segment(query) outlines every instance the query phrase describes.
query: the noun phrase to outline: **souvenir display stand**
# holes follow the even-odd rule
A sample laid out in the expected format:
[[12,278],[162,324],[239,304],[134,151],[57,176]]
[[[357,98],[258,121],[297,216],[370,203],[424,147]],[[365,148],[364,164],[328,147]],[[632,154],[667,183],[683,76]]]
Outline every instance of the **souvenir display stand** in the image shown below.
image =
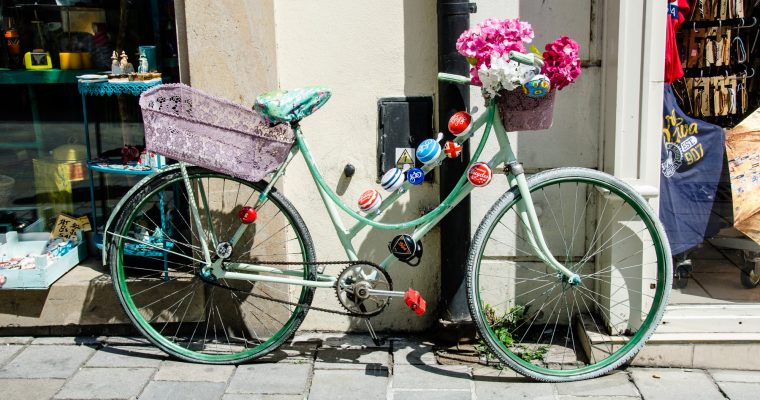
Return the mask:
[[[95,197],[95,184],[94,173],[98,172],[102,174],[140,175],[149,175],[162,166],[160,156],[154,166],[147,166],[135,163],[123,164],[121,160],[99,159],[94,159],[92,155],[86,96],[112,96],[123,95],[138,96],[146,90],[163,82],[159,79],[148,81],[127,81],[123,82],[91,81],[79,80],[78,89],[81,96],[84,122],[83,123],[89,176],[92,223],[95,245],[102,250],[102,234],[98,228],[97,207]],[[142,248],[136,245],[127,248],[127,255],[155,257],[166,257],[166,251]],[[102,206],[102,215],[106,218],[108,210],[104,200]],[[172,247],[172,243],[163,241],[159,237],[158,242],[164,242],[163,247],[167,249]],[[162,211],[162,226],[165,230],[164,216]],[[101,187],[104,180],[101,175],[100,183]]]
[[33,253],[32,264],[19,268],[0,270],[3,278],[3,283],[0,290],[15,289],[35,289],[42,290],[47,289],[57,280],[87,257],[87,247],[84,241],[81,231],[77,231],[77,240],[71,248],[66,248],[65,252],[58,250],[59,254],[53,255],[48,247],[50,242],[50,233],[46,232],[26,233],[19,233],[12,231],[3,235],[0,245],[0,254],[9,259],[27,257]]

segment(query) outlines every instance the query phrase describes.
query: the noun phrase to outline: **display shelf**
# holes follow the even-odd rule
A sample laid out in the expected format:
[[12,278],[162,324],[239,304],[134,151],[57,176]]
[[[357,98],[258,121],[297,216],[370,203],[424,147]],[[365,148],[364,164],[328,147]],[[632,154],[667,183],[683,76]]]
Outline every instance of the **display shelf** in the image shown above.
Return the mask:
[[128,165],[113,163],[106,163],[89,161],[87,167],[94,171],[111,174],[134,175],[149,175],[156,171],[156,168],[144,167],[137,165]]
[[82,80],[78,81],[78,89],[80,94],[84,96],[107,96],[124,94],[138,96],[147,89],[161,84],[162,80],[159,78],[148,81],[134,81],[114,82],[92,81],[86,81]]
[[86,69],[68,70],[55,69],[33,70],[0,68],[0,84],[52,84],[77,83],[77,76],[96,73],[99,71]]

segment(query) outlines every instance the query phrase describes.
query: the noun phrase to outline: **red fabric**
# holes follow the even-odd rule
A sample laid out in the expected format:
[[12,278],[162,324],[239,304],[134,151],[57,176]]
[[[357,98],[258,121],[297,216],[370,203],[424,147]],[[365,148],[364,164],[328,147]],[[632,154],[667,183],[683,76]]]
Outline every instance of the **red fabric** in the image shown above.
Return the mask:
[[681,64],[678,48],[676,41],[676,34],[690,8],[689,0],[671,0],[669,3],[666,30],[665,78],[665,83],[671,83],[676,80],[681,78],[684,74]]

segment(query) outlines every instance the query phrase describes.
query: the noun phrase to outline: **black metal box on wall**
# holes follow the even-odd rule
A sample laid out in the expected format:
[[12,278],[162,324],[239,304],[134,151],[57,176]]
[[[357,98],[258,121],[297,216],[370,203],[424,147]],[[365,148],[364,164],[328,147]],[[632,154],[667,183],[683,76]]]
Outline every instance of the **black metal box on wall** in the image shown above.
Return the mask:
[[[400,167],[413,165],[419,168],[422,164],[416,160],[415,151],[418,145],[425,139],[434,138],[433,121],[433,97],[395,97],[393,98],[383,98],[378,101],[378,130],[377,153],[377,176],[379,180],[383,173],[396,166]],[[432,181],[433,170],[425,176],[426,181]]]

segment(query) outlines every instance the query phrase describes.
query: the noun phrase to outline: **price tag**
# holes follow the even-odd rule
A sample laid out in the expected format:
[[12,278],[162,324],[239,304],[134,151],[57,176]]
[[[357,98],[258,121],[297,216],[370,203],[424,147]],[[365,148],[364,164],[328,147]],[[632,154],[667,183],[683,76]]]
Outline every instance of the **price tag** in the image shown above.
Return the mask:
[[87,216],[82,216],[77,218],[64,214],[59,214],[51,231],[50,238],[53,239],[60,237],[68,239],[77,239],[76,230],[88,231],[92,230],[89,220]]

